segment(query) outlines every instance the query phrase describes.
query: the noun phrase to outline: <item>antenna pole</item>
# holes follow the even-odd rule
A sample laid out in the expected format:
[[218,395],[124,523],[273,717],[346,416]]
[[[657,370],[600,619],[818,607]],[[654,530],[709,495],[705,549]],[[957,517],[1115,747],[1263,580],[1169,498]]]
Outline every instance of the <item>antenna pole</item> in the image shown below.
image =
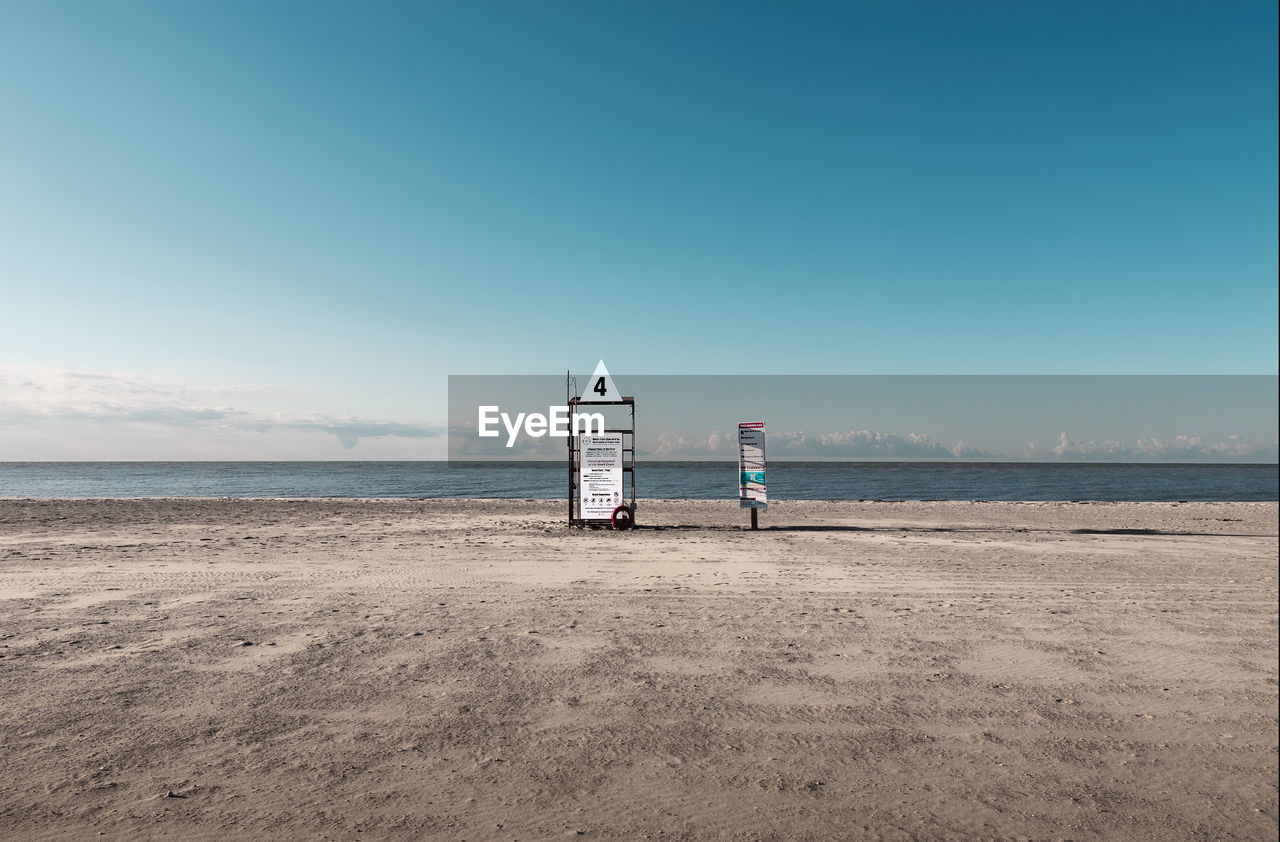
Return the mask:
[[[567,439],[568,453],[568,522],[572,525],[574,509],[574,455],[573,451],[574,441],[572,434],[572,412],[570,418],[570,435]],[[570,370],[566,370],[566,405],[570,405],[570,385],[571,375]]]

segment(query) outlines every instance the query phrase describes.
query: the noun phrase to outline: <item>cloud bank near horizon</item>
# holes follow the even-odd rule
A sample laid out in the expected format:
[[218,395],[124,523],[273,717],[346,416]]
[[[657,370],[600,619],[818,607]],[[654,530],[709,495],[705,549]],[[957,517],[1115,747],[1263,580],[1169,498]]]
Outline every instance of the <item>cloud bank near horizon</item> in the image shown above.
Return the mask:
[[[1128,445],[1118,441],[1077,441],[1063,431],[1051,446],[1029,442],[1020,453],[996,452],[969,446],[962,440],[950,446],[931,440],[927,434],[858,430],[813,435],[805,432],[769,431],[766,450],[770,460],[897,459],[1052,461],[1276,462],[1280,456],[1280,440],[1248,439],[1236,435],[1218,440],[1183,434],[1168,439],[1140,438]],[[672,431],[661,433],[649,455],[668,460],[736,459],[736,435],[717,430],[701,435]]]
[[[430,421],[374,418],[320,411],[287,411],[271,408],[298,402],[287,390],[272,385],[224,383],[62,369],[0,366],[0,461],[196,459],[446,459],[446,425]],[[1280,440],[1232,435],[1214,438],[1189,432],[1166,437],[1148,436],[1125,440],[1077,440],[1064,430],[1051,440],[1001,450],[971,446],[964,441],[939,440],[925,433],[863,429],[819,433],[771,429],[767,437],[770,460],[950,460],[1196,462],[1280,462]],[[641,429],[638,455],[665,460],[735,460],[736,430],[668,430],[652,435]],[[555,461],[564,458],[564,440],[521,438],[514,449],[503,448],[501,439],[464,439],[456,458],[538,459]],[[453,438],[469,432],[455,428]]]
[[[151,440],[162,458],[204,458],[211,455],[233,458],[297,458],[299,448],[314,449],[313,433],[334,437],[343,451],[353,450],[362,439],[427,439],[444,436],[444,426],[429,422],[374,419],[321,412],[262,411],[235,405],[244,401],[259,402],[285,396],[285,390],[269,385],[206,383],[125,374],[0,366],[0,458],[19,461],[25,458],[58,458],[56,439],[90,435],[105,450],[118,443],[133,456]],[[66,451],[75,457],[85,454],[78,442],[68,441]],[[38,452],[23,454],[24,446]],[[104,453],[97,458],[119,458]]]

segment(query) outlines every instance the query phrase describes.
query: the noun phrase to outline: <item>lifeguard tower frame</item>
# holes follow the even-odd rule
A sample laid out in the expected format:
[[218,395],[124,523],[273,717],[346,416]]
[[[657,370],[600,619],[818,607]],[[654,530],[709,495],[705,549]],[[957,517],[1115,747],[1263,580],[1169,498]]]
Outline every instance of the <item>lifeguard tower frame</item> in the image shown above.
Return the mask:
[[[636,506],[635,477],[635,397],[622,397],[618,400],[591,401],[583,399],[575,394],[576,380],[571,376],[567,376],[566,387],[569,411],[568,464],[568,522],[570,526],[612,526],[616,528],[627,529],[634,525]],[[579,412],[606,406],[626,406],[629,411],[629,427],[605,427],[604,433],[622,433],[622,464],[624,497],[629,482],[629,504],[617,508],[612,518],[598,518],[590,519],[582,517],[578,491],[581,452],[576,419]]]

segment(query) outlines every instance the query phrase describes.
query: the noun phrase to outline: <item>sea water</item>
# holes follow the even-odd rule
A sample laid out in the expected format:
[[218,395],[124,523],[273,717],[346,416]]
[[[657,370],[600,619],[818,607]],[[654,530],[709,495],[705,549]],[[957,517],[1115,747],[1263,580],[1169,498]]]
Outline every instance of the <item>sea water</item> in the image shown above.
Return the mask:
[[[567,464],[555,462],[110,462],[0,463],[0,497],[343,497],[564,499],[568,492]],[[1280,475],[1276,464],[1163,464],[931,462],[773,462],[766,469],[770,500],[1029,500],[1168,501],[1277,501]],[[637,497],[665,499],[737,499],[737,463],[641,461],[636,470]]]

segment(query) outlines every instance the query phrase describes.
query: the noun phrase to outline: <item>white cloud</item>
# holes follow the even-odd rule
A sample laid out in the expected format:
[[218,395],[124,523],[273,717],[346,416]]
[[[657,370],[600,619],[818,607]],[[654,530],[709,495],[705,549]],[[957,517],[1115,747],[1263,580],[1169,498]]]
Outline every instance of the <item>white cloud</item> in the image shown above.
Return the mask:
[[[816,434],[782,431],[768,433],[768,458],[789,460],[866,459],[1051,460],[1056,461],[1246,461],[1255,462],[1276,461],[1280,446],[1276,440],[1248,439],[1233,435],[1217,441],[1189,435],[1178,435],[1168,439],[1140,438],[1130,444],[1115,440],[1095,441],[1077,441],[1063,431],[1051,445],[1028,442],[1020,452],[1002,453],[971,446],[962,441],[950,446],[933,441],[927,434],[857,430]],[[736,457],[734,439],[719,430],[706,435],[677,431],[667,431],[660,434],[652,455],[663,460],[732,459]]]
[[[986,458],[992,455],[980,449],[968,446],[962,442],[950,447],[931,441],[927,435],[916,433],[903,434],[860,430],[811,435],[806,432],[769,432],[767,443],[769,457],[790,460],[843,458]],[[665,459],[689,459],[736,458],[736,436],[717,430],[704,436],[669,430],[660,434],[653,455]]]
[[1079,442],[1063,431],[1051,451],[1055,456],[1066,459],[1118,461],[1162,461],[1166,462],[1229,461],[1275,461],[1280,453],[1280,444],[1277,440],[1249,439],[1234,435],[1215,440],[1183,434],[1164,439],[1156,437],[1139,438],[1131,445],[1112,440]]
[[[0,366],[0,446],[4,458],[37,458],[13,450],[22,442],[41,442],[40,458],[58,458],[58,438],[66,440],[67,458],[84,458],[84,442],[70,438],[89,436],[101,443],[99,459],[124,458],[111,452],[112,442],[131,441],[135,453],[139,434],[147,434],[168,449],[157,452],[155,458],[204,458],[203,453],[211,451],[226,455],[229,441],[245,442],[240,433],[322,433],[335,437],[344,450],[354,449],[361,439],[393,437],[407,439],[432,438],[443,435],[443,426],[429,422],[371,419],[351,415],[252,410],[235,405],[244,400],[256,402],[286,395],[284,389],[258,384],[227,384],[148,377],[140,375]],[[238,458],[256,458],[264,455],[252,446]]]
[[736,443],[727,433],[717,430],[705,435],[686,434],[675,431],[668,431],[660,433],[651,455],[665,460],[702,460],[716,458],[736,458]]

